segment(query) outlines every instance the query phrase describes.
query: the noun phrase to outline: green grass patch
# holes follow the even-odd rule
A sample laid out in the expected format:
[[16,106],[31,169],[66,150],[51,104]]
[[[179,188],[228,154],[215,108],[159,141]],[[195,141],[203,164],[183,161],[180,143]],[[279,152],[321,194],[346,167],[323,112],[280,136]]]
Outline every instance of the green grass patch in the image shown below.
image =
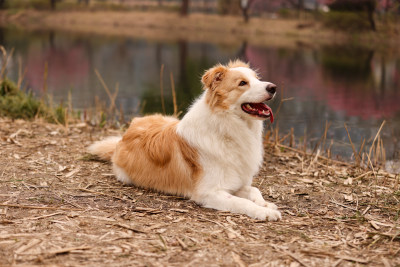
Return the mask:
[[0,116],[9,117],[13,119],[24,119],[29,120],[38,117],[43,118],[52,123],[59,123],[64,125],[67,121],[67,110],[61,104],[55,108],[34,96],[31,91],[26,92],[19,89],[16,84],[6,78],[0,82]]
[[323,22],[326,27],[338,30],[350,32],[371,31],[371,26],[368,20],[367,14],[364,12],[346,12],[333,11],[322,15]]
[[0,85],[0,116],[5,116],[10,117],[14,119],[31,119],[40,114],[44,112],[44,108],[42,103],[35,98],[30,92],[26,93],[18,89],[16,85],[12,82],[5,78]]
[[51,8],[49,0],[32,0],[28,1],[24,0],[6,0],[5,3],[5,7],[11,9],[29,9],[44,10],[48,10]]

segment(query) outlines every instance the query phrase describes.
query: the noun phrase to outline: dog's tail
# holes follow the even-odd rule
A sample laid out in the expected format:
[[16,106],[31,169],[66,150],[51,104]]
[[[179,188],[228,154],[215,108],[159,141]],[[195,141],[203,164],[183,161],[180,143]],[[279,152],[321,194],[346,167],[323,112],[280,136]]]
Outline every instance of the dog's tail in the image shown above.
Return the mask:
[[110,161],[116,148],[117,143],[122,139],[121,137],[113,136],[114,137],[109,137],[101,141],[98,141],[94,143],[88,147],[88,152],[91,154],[97,155],[101,159]]

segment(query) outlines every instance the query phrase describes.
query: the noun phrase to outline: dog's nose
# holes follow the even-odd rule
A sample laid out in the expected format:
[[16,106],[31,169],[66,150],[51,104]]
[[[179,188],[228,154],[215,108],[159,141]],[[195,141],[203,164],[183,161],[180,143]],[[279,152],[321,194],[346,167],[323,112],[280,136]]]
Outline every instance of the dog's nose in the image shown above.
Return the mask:
[[267,85],[266,89],[270,94],[274,94],[276,92],[277,86],[274,84],[271,83]]

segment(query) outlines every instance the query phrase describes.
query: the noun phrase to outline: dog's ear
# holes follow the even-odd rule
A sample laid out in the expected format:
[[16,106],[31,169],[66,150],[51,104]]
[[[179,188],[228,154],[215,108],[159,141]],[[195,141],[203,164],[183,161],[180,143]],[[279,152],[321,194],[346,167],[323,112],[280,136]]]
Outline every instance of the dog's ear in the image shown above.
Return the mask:
[[224,78],[227,71],[227,68],[221,65],[218,65],[206,71],[201,80],[204,86],[204,89],[208,89],[213,90],[219,85]]

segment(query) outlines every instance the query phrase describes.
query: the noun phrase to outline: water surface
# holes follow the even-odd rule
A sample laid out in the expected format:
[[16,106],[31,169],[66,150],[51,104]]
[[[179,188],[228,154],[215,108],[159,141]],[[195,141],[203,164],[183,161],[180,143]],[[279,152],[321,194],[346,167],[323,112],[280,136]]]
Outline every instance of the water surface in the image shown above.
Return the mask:
[[15,81],[18,77],[19,61],[25,70],[25,85],[38,94],[43,93],[45,64],[48,65],[47,88],[57,102],[66,101],[70,92],[74,108],[85,109],[95,106],[95,96],[104,101],[108,101],[108,97],[93,70],[97,69],[111,89],[118,86],[117,106],[122,108],[128,117],[136,115],[141,111],[145,113],[162,112],[160,92],[160,67],[164,66],[163,84],[167,113],[173,113],[170,77],[172,74],[175,84],[179,109],[185,111],[195,97],[201,93],[200,78],[204,71],[218,62],[225,63],[231,59],[239,58],[249,61],[259,72],[262,78],[278,85],[279,93],[271,106],[276,113],[280,97],[293,99],[282,104],[273,127],[279,127],[280,133],[288,133],[292,127],[299,143],[305,135],[311,148],[323,134],[326,122],[330,123],[326,144],[333,142],[332,152],[336,155],[349,158],[352,152],[344,126],[344,122],[348,125],[352,139],[358,148],[364,138],[370,143],[375,136],[383,120],[387,120],[382,135],[387,159],[398,161],[400,146],[400,55],[393,52],[369,49],[355,45],[330,45],[319,47],[301,44],[288,47],[255,46],[244,42],[222,47],[211,43],[193,43],[182,40],[174,42],[165,42],[119,37],[110,37],[48,31],[34,32],[12,29],[0,29],[0,43],[8,49],[15,48],[8,72]]

